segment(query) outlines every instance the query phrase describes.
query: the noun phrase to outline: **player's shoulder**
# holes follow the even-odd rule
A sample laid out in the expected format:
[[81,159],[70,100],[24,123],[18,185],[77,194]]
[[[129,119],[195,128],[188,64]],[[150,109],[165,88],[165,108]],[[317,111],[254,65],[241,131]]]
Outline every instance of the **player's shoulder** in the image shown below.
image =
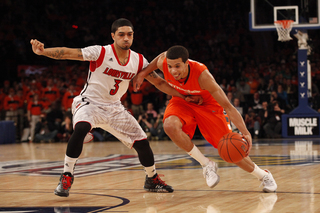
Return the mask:
[[206,70],[207,69],[206,65],[200,62],[190,59],[188,59],[188,60],[190,67],[190,68],[195,69],[202,71]]

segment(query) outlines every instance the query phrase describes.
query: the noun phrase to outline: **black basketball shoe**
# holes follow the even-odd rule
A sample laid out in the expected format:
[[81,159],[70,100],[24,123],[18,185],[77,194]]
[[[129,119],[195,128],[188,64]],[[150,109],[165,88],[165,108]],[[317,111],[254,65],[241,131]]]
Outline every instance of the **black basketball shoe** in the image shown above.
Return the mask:
[[63,197],[68,197],[69,195],[69,191],[71,187],[72,183],[73,185],[74,178],[72,174],[68,172],[66,172],[61,174],[60,181],[57,187],[54,192],[56,196],[57,195]]
[[146,191],[153,192],[166,192],[170,193],[174,191],[174,190],[171,186],[167,185],[164,181],[161,180],[158,174],[155,174],[154,176],[150,178],[147,175],[146,178],[144,188]]

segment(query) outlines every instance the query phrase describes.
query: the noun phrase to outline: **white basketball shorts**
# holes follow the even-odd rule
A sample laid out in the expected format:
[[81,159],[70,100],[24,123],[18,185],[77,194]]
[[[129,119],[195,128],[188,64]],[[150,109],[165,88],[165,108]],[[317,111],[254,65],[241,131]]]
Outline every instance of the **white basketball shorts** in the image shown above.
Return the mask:
[[99,127],[110,133],[120,140],[126,146],[131,149],[135,141],[147,139],[147,136],[140,126],[136,119],[127,111],[121,103],[113,103],[100,105],[95,103],[90,102],[88,99],[79,96],[74,99],[72,106],[73,120],[73,125],[79,122],[86,122],[90,123],[92,128]]

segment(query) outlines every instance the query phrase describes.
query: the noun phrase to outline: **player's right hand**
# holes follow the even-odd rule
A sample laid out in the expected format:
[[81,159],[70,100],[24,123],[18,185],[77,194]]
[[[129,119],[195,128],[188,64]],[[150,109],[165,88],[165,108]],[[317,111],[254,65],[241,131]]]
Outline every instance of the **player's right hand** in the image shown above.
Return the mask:
[[195,104],[201,105],[203,103],[203,99],[202,96],[198,95],[190,95],[188,96],[184,99],[188,102],[197,103]]
[[38,55],[42,55],[44,51],[44,44],[41,42],[35,39],[31,39],[30,44],[31,42],[33,52]]

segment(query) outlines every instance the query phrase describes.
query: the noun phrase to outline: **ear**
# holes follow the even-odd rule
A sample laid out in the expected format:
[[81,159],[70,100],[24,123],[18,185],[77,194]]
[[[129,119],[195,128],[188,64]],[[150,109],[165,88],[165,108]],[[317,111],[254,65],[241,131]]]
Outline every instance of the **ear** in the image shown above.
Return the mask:
[[111,36],[114,41],[115,39],[114,40],[115,34],[113,33],[111,33]]

